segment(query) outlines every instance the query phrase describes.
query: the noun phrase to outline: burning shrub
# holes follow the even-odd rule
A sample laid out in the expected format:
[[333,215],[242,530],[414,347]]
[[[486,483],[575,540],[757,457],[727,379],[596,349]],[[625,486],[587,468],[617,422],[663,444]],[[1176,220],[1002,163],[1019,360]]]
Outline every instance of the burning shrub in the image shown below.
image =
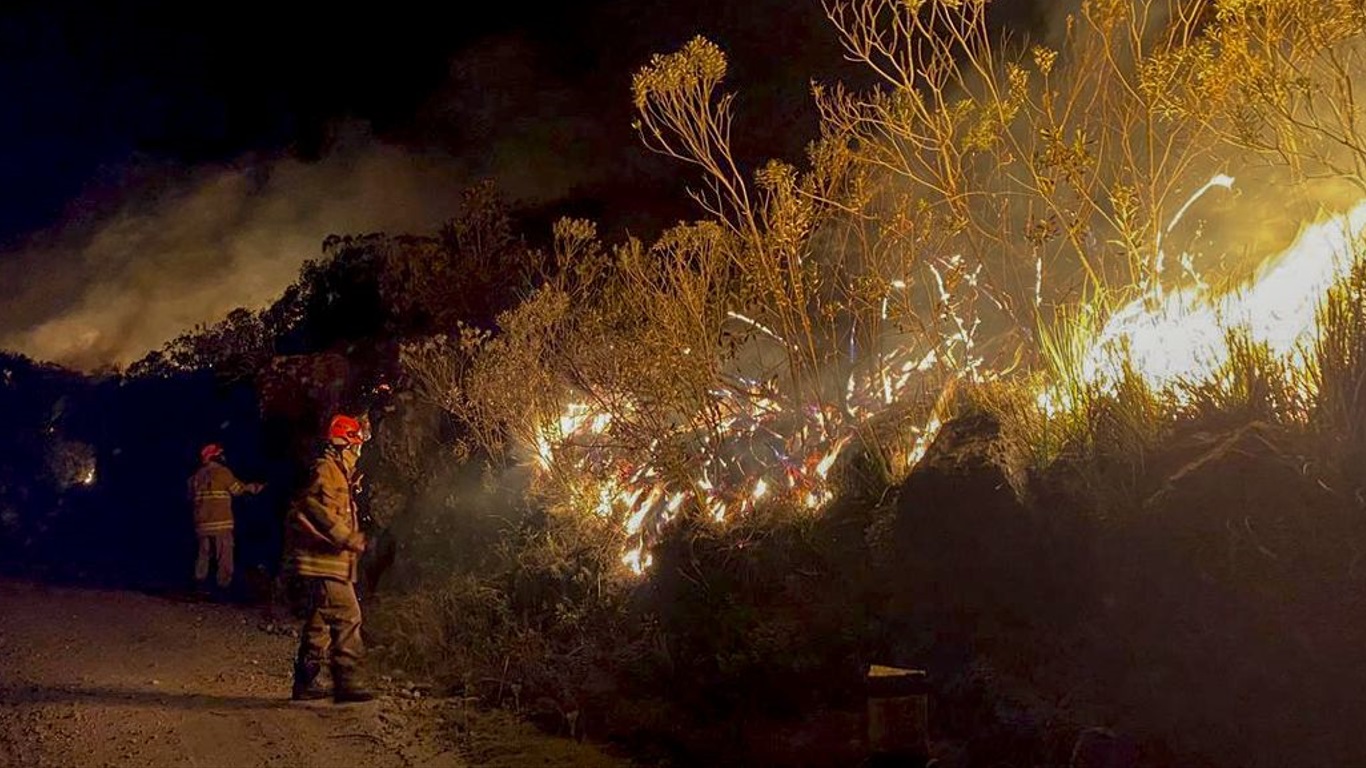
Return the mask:
[[[487,446],[510,449],[543,475],[537,491],[621,522],[633,540],[625,558],[638,572],[649,564],[649,544],[684,507],[719,521],[747,513],[771,496],[817,510],[831,499],[830,464],[885,411],[919,412],[914,432],[887,448],[889,478],[904,476],[942,419],[943,389],[955,382],[1006,379],[1023,366],[1062,374],[1038,395],[1045,411],[1089,413],[1076,427],[1141,441],[1158,403],[1143,392],[1185,387],[1203,406],[1286,409],[1296,390],[1268,391],[1308,337],[1315,299],[1341,272],[1331,253],[1360,232],[1360,209],[1312,227],[1240,291],[1210,285],[1202,251],[1226,226],[1188,225],[1195,204],[1233,188],[1234,179],[1216,170],[1263,152],[1229,133],[1229,100],[1212,100],[1209,115],[1182,106],[1190,87],[1181,56],[1208,48],[1211,55],[1187,63],[1224,78],[1228,42],[1256,34],[1264,20],[1218,3],[1088,3],[1070,22],[1060,49],[1017,50],[997,43],[987,22],[986,2],[838,0],[825,9],[853,59],[866,62],[884,82],[863,94],[821,86],[815,91],[823,129],[805,171],[774,161],[747,176],[730,149],[732,95],[721,92],[728,65],[723,51],[702,38],[650,61],[632,81],[644,144],[699,170],[704,186],[695,196],[711,220],[677,228],[648,248],[632,241],[608,253],[585,221],[557,225],[551,272],[526,304],[501,316],[499,336],[461,343],[465,371],[434,393]],[[1316,65],[1326,87],[1356,76],[1355,15],[1346,7],[1297,19],[1277,2],[1277,34],[1306,42],[1293,62]],[[1039,321],[1051,311],[1086,320],[1087,331],[1060,344]],[[1343,72],[1321,67],[1333,44],[1347,46]],[[1259,120],[1285,127],[1265,98]],[[1304,170],[1296,165],[1270,175],[1281,184]]]
[[[648,63],[632,82],[644,142],[699,169],[708,221],[677,227],[654,243],[604,247],[588,222],[559,223],[549,271],[523,303],[499,316],[496,333],[467,329],[405,348],[404,363],[423,395],[460,425],[466,448],[529,474],[529,506],[552,511],[511,538],[488,579],[452,581],[449,597],[412,598],[438,616],[425,628],[462,652],[475,688],[498,697],[547,696],[560,712],[602,712],[616,695],[692,712],[699,733],[730,717],[773,711],[768,695],[803,710],[849,703],[859,666],[876,653],[932,666],[941,676],[946,734],[1006,734],[974,755],[1058,757],[1048,734],[1108,719],[1182,751],[1232,763],[1296,757],[1269,737],[1250,747],[1219,726],[1195,733],[1163,712],[1208,723],[1222,712],[1265,722],[1245,701],[1267,695],[1305,706],[1341,702],[1347,686],[1313,673],[1297,642],[1346,658],[1339,629],[1303,629],[1299,600],[1342,619],[1318,593],[1350,603],[1360,445],[1361,271],[1361,107],[1347,95],[1366,78],[1360,4],[1289,1],[1082,4],[1056,49],[1003,47],[990,33],[985,1],[832,0],[825,7],[849,52],[884,80],[865,93],[818,86],[822,131],[805,171],[774,162],[747,176],[731,153],[725,54],[702,38]],[[1232,169],[1262,173],[1275,199],[1234,202]],[[1325,689],[1317,694],[1270,669],[1282,652]],[[1311,754],[1326,761],[1351,754],[1349,740],[1317,739]],[[1272,209],[1286,211],[1295,231],[1245,226]],[[1278,706],[1282,744],[1311,726]],[[950,422],[958,384],[982,413]],[[1202,681],[1191,702],[1175,702],[1164,689],[1188,678]],[[498,652],[455,623],[466,606]],[[1253,270],[1224,257],[1241,249],[1266,258]],[[415,639],[395,652],[412,659],[432,652]],[[1307,183],[1327,172],[1354,184]],[[631,587],[620,563],[648,577]],[[899,484],[895,504],[871,502]]]

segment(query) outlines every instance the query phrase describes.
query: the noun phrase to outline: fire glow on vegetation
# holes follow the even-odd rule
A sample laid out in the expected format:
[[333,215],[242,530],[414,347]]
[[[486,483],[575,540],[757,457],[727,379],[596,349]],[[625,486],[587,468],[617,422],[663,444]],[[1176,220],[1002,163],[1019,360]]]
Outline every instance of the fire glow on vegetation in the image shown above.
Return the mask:
[[[915,379],[941,363],[934,354],[894,348],[848,377],[841,408],[815,403],[792,409],[765,383],[737,376],[731,386],[712,391],[721,418],[716,429],[694,424],[695,443],[706,447],[694,474],[684,480],[672,479],[648,462],[633,465],[611,448],[612,413],[583,402],[573,402],[536,436],[535,457],[538,470],[570,473],[601,517],[622,513],[631,543],[621,560],[638,575],[650,568],[649,537],[690,504],[718,524],[750,511],[757,503],[783,500],[814,511],[832,500],[829,472],[865,423],[906,396]],[[1093,339],[1084,340],[1080,374],[1083,383],[1112,391],[1126,364],[1155,390],[1179,396],[1178,385],[1210,380],[1229,359],[1228,333],[1239,331],[1302,369],[1316,332],[1316,310],[1326,291],[1350,269],[1353,246],[1366,232],[1366,200],[1346,213],[1330,216],[1305,228],[1288,249],[1267,259],[1244,286],[1219,293],[1194,269],[1190,255],[1175,260],[1185,274],[1184,287],[1165,291],[1156,286],[1114,312]],[[940,427],[940,414],[934,412],[914,435],[906,457],[909,466],[920,460]],[[1046,388],[1036,399],[1046,414],[1056,415],[1072,406],[1060,388]],[[732,312],[729,317],[784,345],[781,335],[748,317]],[[1191,203],[1210,189],[1231,186],[1232,179],[1218,176],[1193,196]],[[963,347],[970,349],[975,328],[959,327],[954,331]],[[975,370],[984,362],[965,354],[962,367]],[[977,379],[996,375],[988,370],[977,372]]]
[[[1080,363],[1079,383],[1112,392],[1127,366],[1154,390],[1182,399],[1181,385],[1209,381],[1230,359],[1229,333],[1245,334],[1247,341],[1261,346],[1296,369],[1304,370],[1317,335],[1317,309],[1331,286],[1348,275],[1357,245],[1366,233],[1366,200],[1346,212],[1327,216],[1303,229],[1289,248],[1267,259],[1245,285],[1221,293],[1212,289],[1204,276],[1190,266],[1192,259],[1182,258],[1188,272],[1187,286],[1165,293],[1158,286],[1113,312],[1095,338],[1088,341]],[[1053,387],[1038,394],[1039,406],[1051,415],[1072,407],[1067,393]],[[1215,186],[1230,186],[1233,180],[1218,176],[1196,196]]]
[[[1085,2],[1067,17],[1060,50],[1036,46],[1026,57],[996,43],[985,0],[826,0],[823,4],[851,60],[870,65],[881,87],[859,95],[837,86],[813,88],[830,141],[813,153],[810,176],[768,168],[750,191],[730,155],[731,95],[716,93],[727,65],[721,50],[700,37],[669,56],[658,56],[632,80],[641,134],[650,148],[701,168],[712,191],[697,198],[741,243],[730,256],[749,287],[712,305],[710,293],[684,294],[708,334],[720,314],[775,356],[707,358],[696,342],[680,351],[700,363],[679,406],[642,386],[638,403],[601,402],[616,386],[609,373],[593,395],[564,392],[555,403],[568,403],[529,440],[538,466],[573,505],[622,523],[630,542],[622,560],[639,574],[651,566],[649,546],[668,522],[684,511],[720,523],[741,518],[760,504],[821,510],[834,496],[831,474],[842,455],[893,455],[883,479],[892,480],[921,460],[938,431],[954,382],[1008,381],[1048,421],[1085,415],[1091,395],[1116,395],[1132,375],[1168,404],[1180,404],[1237,373],[1244,347],[1292,372],[1312,370],[1318,311],[1329,290],[1350,273],[1366,230],[1366,200],[1305,223],[1295,241],[1246,276],[1208,265],[1236,262],[1229,242],[1168,254],[1166,241],[1208,192],[1233,189],[1234,178],[1216,174],[1183,201],[1179,198],[1214,168],[1265,168],[1278,187],[1317,197],[1320,181],[1361,181],[1366,154],[1357,89],[1366,81],[1366,19],[1357,0],[1185,0]],[[1047,309],[1072,319],[1059,330],[1036,326]],[[915,306],[899,336],[892,306]],[[926,390],[941,392],[934,409],[923,405]],[[1042,384],[1031,374],[1052,367]],[[1312,376],[1298,376],[1303,395]]]
[[[610,411],[581,402],[569,402],[558,417],[537,431],[534,448],[535,467],[542,472],[568,473],[572,485],[581,486],[580,496],[602,517],[624,514],[624,528],[633,543],[621,560],[639,575],[652,564],[646,543],[689,505],[716,524],[753,510],[756,504],[782,501],[810,511],[820,510],[834,497],[830,476],[834,465],[868,420],[903,401],[917,383],[916,377],[931,372],[940,362],[935,353],[894,348],[868,354],[868,364],[857,366],[842,387],[843,403],[810,402],[795,408],[772,381],[738,375],[725,377],[726,385],[712,389],[712,411],[684,429],[692,444],[704,447],[688,478],[667,478],[660,468],[615,450],[611,436],[614,419]],[[904,461],[912,466],[925,451],[941,423],[935,415],[914,433]],[[789,344],[780,334],[749,317],[732,311],[728,318],[781,345]],[[891,287],[904,290],[904,282]]]
[[[727,376],[710,393],[712,408],[682,429],[688,444],[702,447],[684,478],[617,450],[612,440],[613,414],[584,402],[569,402],[559,416],[541,427],[534,439],[534,466],[541,471],[570,477],[584,505],[606,519],[621,514],[631,544],[621,559],[639,575],[652,563],[646,544],[687,506],[717,524],[747,513],[760,503],[783,502],[815,512],[833,500],[830,471],[866,422],[909,398],[919,376],[937,373],[940,354],[892,346],[869,351],[837,390],[844,402],[792,404],[771,373]],[[912,466],[925,451],[941,423],[934,415],[913,433],[902,463]],[[779,333],[743,313],[730,312],[728,319],[783,347],[791,346]],[[971,333],[966,324],[956,324],[950,344],[965,351],[971,349]],[[907,284],[896,280],[891,290],[903,291]]]

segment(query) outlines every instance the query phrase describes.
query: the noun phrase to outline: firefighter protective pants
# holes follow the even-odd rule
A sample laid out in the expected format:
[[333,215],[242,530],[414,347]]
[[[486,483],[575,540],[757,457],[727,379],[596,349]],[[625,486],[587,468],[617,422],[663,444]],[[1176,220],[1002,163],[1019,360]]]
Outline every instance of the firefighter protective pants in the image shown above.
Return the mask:
[[198,534],[198,552],[194,573],[196,581],[201,583],[208,577],[211,558],[216,561],[216,581],[219,587],[226,588],[231,584],[233,573],[233,531],[226,532],[204,533]]
[[304,619],[297,662],[304,665],[329,663],[335,677],[339,674],[346,675],[355,671],[361,659],[363,648],[360,630],[362,617],[354,585],[346,581],[316,577],[298,577],[296,609]]

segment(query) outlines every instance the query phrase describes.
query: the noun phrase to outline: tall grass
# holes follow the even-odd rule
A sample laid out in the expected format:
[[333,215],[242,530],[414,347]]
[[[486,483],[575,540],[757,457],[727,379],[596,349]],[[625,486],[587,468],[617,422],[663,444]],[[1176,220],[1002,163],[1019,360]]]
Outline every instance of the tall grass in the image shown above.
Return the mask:
[[1262,421],[1270,423],[1303,423],[1311,397],[1310,379],[1307,372],[1292,361],[1273,352],[1267,344],[1254,341],[1244,329],[1230,329],[1225,338],[1228,354],[1226,361],[1205,380],[1181,382],[1176,389],[1182,400],[1181,414],[1193,420],[1214,423],[1246,423],[1250,421]]
[[1094,369],[1093,348],[1103,328],[1103,297],[1040,322],[1037,334],[1042,366],[1034,373],[976,388],[969,399],[998,417],[1008,448],[1037,476],[1065,466],[1086,487],[1100,514],[1138,505],[1144,492],[1140,482],[1148,457],[1181,434],[1230,432],[1254,423],[1282,426],[1309,440],[1314,452],[1342,477],[1352,478],[1366,463],[1366,249],[1356,252],[1349,273],[1328,291],[1317,310],[1318,334],[1295,356],[1287,357],[1252,339],[1246,329],[1228,329],[1223,363],[1203,377],[1181,381],[1158,390],[1134,366],[1123,349],[1116,350],[1111,375],[1099,375]]
[[1312,361],[1306,372],[1314,390],[1310,424],[1320,438],[1320,444],[1331,450],[1330,458],[1335,454],[1341,469],[1349,475],[1358,474],[1366,453],[1366,243],[1359,243],[1355,260],[1348,275],[1329,290],[1317,313],[1320,333],[1314,345]]
[[1103,324],[1104,298],[1057,314],[1051,322],[1040,321],[1038,336],[1043,366],[1029,376],[1006,381],[982,390],[977,395],[984,406],[1001,420],[1004,436],[1024,457],[1026,466],[1040,472],[1062,459],[1085,466],[1088,457],[1119,455],[1140,458],[1161,438],[1175,408],[1175,399],[1154,390],[1120,351],[1117,376],[1110,382],[1099,381],[1085,363]]

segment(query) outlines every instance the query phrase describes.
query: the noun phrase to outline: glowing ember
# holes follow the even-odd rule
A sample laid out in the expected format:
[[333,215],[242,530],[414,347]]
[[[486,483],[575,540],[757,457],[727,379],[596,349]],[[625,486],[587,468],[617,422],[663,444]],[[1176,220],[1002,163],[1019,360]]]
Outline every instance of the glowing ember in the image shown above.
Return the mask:
[[762,478],[756,482],[752,496],[753,499],[758,500],[764,497],[768,490],[767,482]]
[[913,465],[919,462],[925,455],[930,443],[937,434],[942,424],[940,418],[935,414],[921,431],[912,448],[909,458],[909,463]]
[[641,575],[649,568],[653,561],[651,555],[644,553],[641,547],[637,546],[624,554],[621,561],[626,565],[637,575]]
[[846,435],[838,440],[825,456],[818,461],[815,467],[815,475],[822,480],[826,479],[831,468],[839,456],[842,450],[852,435]]

